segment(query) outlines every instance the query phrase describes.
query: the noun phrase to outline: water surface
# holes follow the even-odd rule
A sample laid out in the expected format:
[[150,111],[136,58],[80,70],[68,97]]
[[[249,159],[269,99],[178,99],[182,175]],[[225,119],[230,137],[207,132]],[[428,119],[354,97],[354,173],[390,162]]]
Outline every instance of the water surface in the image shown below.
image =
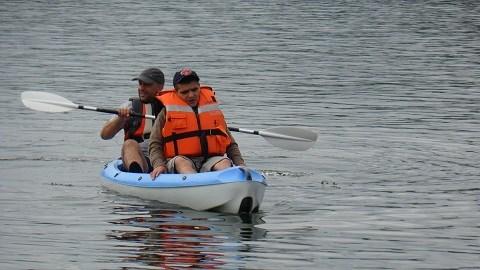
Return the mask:
[[[479,178],[480,130],[480,9],[477,1],[203,1],[180,1],[118,1],[102,4],[95,1],[19,1],[2,3],[0,10],[0,171],[0,198],[2,209],[0,216],[0,268],[5,269],[456,269],[478,269],[480,250],[480,182]],[[79,104],[114,108],[136,93],[136,84],[129,80],[150,65],[160,67],[166,74],[168,87],[175,71],[184,66],[190,66],[199,73],[202,82],[215,88],[230,125],[260,130],[275,126],[302,126],[318,132],[319,140],[313,148],[304,152],[292,152],[276,148],[258,136],[235,134],[248,165],[265,172],[269,182],[261,212],[248,217],[196,211],[115,194],[102,187],[100,173],[105,163],[118,156],[122,138],[104,141],[99,138],[99,130],[110,115],[81,111],[51,114],[27,110],[20,102],[20,92],[30,90],[57,93]]]

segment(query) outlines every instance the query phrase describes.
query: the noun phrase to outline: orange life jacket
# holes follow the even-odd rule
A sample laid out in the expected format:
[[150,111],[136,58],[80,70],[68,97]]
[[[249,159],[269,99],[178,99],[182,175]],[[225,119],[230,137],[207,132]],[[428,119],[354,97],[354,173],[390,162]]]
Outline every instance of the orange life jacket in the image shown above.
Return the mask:
[[190,157],[207,157],[217,155],[224,155],[228,146],[232,143],[227,131],[227,126],[222,112],[219,108],[218,104],[215,98],[215,94],[212,88],[208,86],[201,86],[198,107],[196,112],[183,100],[177,95],[175,90],[165,91],[157,97],[165,107],[166,113],[165,124],[162,130],[164,142],[164,154],[166,158],[171,158],[178,155],[182,155]]
[[[149,138],[154,121],[154,119],[149,119],[137,117],[130,117],[126,124],[124,128],[124,140],[133,139],[140,143]],[[146,114],[153,115],[157,116],[163,107],[160,103],[156,101],[149,104],[145,104],[141,102],[139,98],[130,98],[132,105],[132,111],[145,115]]]

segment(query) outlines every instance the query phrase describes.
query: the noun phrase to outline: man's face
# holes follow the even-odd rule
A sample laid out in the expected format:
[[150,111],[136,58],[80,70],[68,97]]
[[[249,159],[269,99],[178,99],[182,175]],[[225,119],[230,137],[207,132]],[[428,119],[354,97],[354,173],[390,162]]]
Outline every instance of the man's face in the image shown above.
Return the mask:
[[163,85],[157,84],[158,83],[148,84],[139,80],[138,87],[138,91],[139,97],[142,103],[147,103],[147,104],[152,102],[155,100],[155,96],[163,89]]
[[199,98],[200,94],[200,86],[198,82],[194,81],[187,83],[180,83],[176,84],[175,88],[177,92],[178,95],[188,104],[192,107],[194,107],[198,105]]

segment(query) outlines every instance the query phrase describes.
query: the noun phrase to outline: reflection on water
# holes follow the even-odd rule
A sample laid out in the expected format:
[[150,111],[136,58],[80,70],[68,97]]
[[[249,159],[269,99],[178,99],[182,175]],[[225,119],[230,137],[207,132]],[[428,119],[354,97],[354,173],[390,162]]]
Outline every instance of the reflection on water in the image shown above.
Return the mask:
[[263,229],[254,226],[263,223],[261,214],[244,215],[240,216],[206,212],[192,211],[187,209],[175,210],[161,208],[163,205],[158,205],[120,206],[114,208],[112,214],[120,216],[117,220],[110,221],[111,224],[120,225],[106,236],[111,239],[116,239],[120,242],[116,247],[122,250],[121,260],[130,263],[138,263],[163,269],[193,268],[198,269],[214,269],[226,264],[242,266],[242,257],[238,256],[238,252],[249,252],[248,241],[257,240],[263,238],[267,232]]

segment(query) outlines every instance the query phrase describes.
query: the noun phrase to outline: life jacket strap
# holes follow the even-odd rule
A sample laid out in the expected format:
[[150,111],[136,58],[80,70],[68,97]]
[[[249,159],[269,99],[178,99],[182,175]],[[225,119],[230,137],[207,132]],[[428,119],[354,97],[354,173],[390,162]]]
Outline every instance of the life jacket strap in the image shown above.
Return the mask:
[[174,133],[170,136],[164,137],[163,139],[165,143],[182,139],[193,137],[198,137],[216,135],[227,136],[227,134],[221,130],[219,129],[209,129],[207,130],[201,130],[193,131],[182,133],[176,134],[178,133]]

